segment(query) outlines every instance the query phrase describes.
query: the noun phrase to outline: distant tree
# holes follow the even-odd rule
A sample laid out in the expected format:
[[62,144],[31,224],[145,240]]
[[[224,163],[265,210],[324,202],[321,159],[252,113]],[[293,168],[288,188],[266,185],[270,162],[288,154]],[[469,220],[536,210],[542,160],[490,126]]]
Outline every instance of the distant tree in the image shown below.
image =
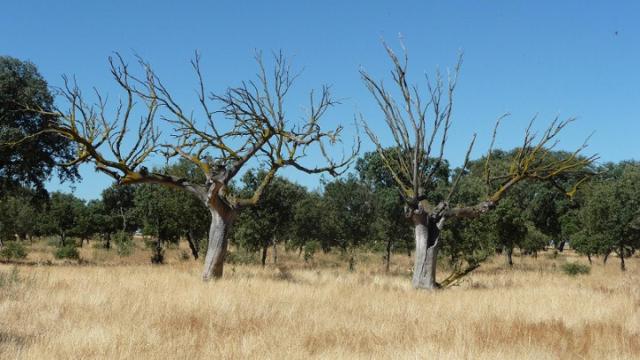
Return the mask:
[[93,236],[101,232],[103,217],[102,219],[103,204],[98,200],[92,200],[85,204],[83,202],[81,206],[78,202],[77,209],[78,213],[77,216],[76,225],[74,228],[74,234],[80,238],[80,246],[82,246],[86,240],[87,244]]
[[[377,133],[363,121],[366,131],[391,174],[405,201],[408,216],[414,224],[416,248],[413,282],[414,288],[433,289],[440,287],[436,280],[436,269],[441,233],[448,219],[463,217],[475,217],[493,210],[508,192],[524,180],[551,180],[565,173],[584,171],[584,167],[592,162],[594,158],[582,158],[577,156],[584,146],[573,153],[558,159],[548,156],[557,136],[572,120],[555,121],[537,138],[531,130],[531,124],[526,130],[522,144],[516,155],[512,157],[509,168],[499,171],[492,167],[491,156],[499,121],[496,126],[486,160],[485,173],[486,195],[482,201],[476,204],[456,206],[451,203],[451,197],[459,188],[460,179],[464,176],[475,137],[468,148],[462,168],[452,182],[449,190],[441,201],[430,202],[433,179],[441,166],[452,120],[453,106],[453,96],[457,83],[461,58],[446,83],[438,72],[432,81],[427,81],[426,99],[421,96],[418,87],[410,85],[407,80],[407,54],[401,60],[385,43],[385,47],[393,65],[392,77],[397,89],[398,101],[383,82],[374,80],[365,70],[361,72],[363,80],[379,107],[397,149],[393,154],[386,153]],[[456,280],[455,276],[448,279],[444,285]],[[432,124],[428,131],[428,123]]]
[[[25,186],[33,188],[40,192],[45,192],[43,183],[56,168],[56,162],[71,162],[73,158],[74,144],[64,137],[49,133],[42,133],[50,124],[57,122],[57,116],[26,110],[25,108],[36,108],[48,111],[53,110],[53,97],[49,91],[46,81],[42,77],[34,64],[5,56],[0,56],[0,194]],[[75,167],[58,168],[57,172],[61,180],[72,180],[79,177]]]
[[44,227],[48,233],[58,235],[60,239],[60,246],[63,247],[67,245],[68,236],[73,236],[77,230],[78,222],[80,216],[80,212],[84,205],[84,202],[71,194],[67,194],[58,192],[53,192],[51,196],[47,209],[46,215],[42,221]]
[[27,189],[22,188],[18,188],[13,194],[0,197],[0,245],[2,239],[7,240],[23,240],[29,240],[37,232],[39,208],[37,208],[40,198],[34,196],[32,192]]
[[353,269],[355,262],[354,254],[351,250],[369,241],[371,237],[371,221],[374,215],[373,197],[368,187],[360,182],[355,176],[349,176],[325,184],[323,196],[325,220],[323,226],[325,235],[331,242],[331,246],[337,246],[344,254],[348,254],[349,258],[350,269]]
[[136,188],[133,186],[120,186],[113,184],[101,192],[101,200],[103,208],[112,219],[115,228],[121,231],[128,232],[134,232],[139,226],[138,219],[136,218],[135,207],[135,194]]
[[[277,242],[282,241],[287,241],[291,234],[293,220],[296,203],[305,196],[306,190],[300,186],[280,177],[276,177],[267,187],[265,193],[255,207],[243,211],[237,218],[233,237],[235,242],[249,251],[256,251],[261,250],[261,264],[265,267],[268,248],[272,246],[274,253],[274,263],[277,262]],[[267,174],[266,171],[249,171],[243,177],[243,187],[240,191],[241,196],[254,192]]]
[[512,254],[515,247],[521,247],[526,237],[528,230],[526,223],[521,210],[517,205],[514,199],[507,197],[497,205],[495,209],[490,215],[490,222],[497,240],[497,244],[501,246],[506,256],[506,263],[509,267],[513,266]]
[[620,259],[621,270],[626,270],[625,257],[631,256],[640,246],[640,165],[636,163],[621,163],[613,176],[607,174],[601,179],[592,183],[580,212],[581,225],[582,229],[577,237],[579,249],[585,252],[589,252],[596,248],[602,254],[606,256],[612,251],[616,253]]
[[309,192],[299,201],[295,205],[293,213],[293,221],[291,225],[291,231],[293,238],[286,243],[289,248],[297,248],[301,254],[304,250],[305,260],[312,258],[316,250],[320,248],[325,251],[329,251],[331,247],[331,242],[325,230],[325,223],[328,221],[324,207],[325,203],[322,198],[321,194],[314,192]]

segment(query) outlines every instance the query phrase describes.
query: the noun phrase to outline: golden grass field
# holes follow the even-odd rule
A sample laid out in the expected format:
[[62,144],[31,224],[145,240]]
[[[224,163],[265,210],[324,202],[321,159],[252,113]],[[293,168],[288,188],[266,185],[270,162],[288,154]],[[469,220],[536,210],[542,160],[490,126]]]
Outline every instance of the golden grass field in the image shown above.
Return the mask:
[[180,258],[181,250],[167,251],[167,266],[148,266],[149,253],[140,249],[131,257],[119,258],[111,252],[87,247],[82,249],[83,264],[53,261],[45,265],[32,265],[50,257],[47,247],[35,245],[29,256],[30,265],[2,264],[0,269],[4,282],[0,290],[0,359],[226,359],[247,358],[276,359],[339,358],[372,359],[640,359],[640,258],[629,259],[627,273],[621,273],[613,257],[605,267],[597,258],[589,275],[571,277],[558,270],[564,261],[586,261],[568,252],[554,259],[543,253],[537,259],[516,257],[514,269],[506,269],[501,258],[494,259],[466,278],[460,286],[432,293],[411,289],[409,276],[410,258],[396,254],[392,274],[384,274],[379,255],[360,254],[356,272],[349,272],[337,256],[321,255],[308,266],[293,253],[280,252],[280,266],[227,265],[223,280],[203,284],[200,278],[201,263]]

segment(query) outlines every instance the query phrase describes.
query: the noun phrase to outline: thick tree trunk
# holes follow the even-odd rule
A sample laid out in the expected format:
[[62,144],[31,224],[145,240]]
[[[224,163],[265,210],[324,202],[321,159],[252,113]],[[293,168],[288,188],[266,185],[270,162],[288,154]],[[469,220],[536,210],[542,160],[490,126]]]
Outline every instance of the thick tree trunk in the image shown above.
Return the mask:
[[416,251],[415,249],[415,263],[412,283],[415,289],[424,289],[433,290],[439,287],[436,281],[436,270],[437,258],[439,247],[439,240],[440,232],[436,220],[426,216],[422,216],[414,215]]
[[513,259],[512,261],[513,248],[509,247],[506,247],[505,250],[506,259],[506,263],[509,267],[513,267]]
[[208,244],[203,273],[203,280],[207,281],[213,278],[222,278],[224,262],[227,250],[227,235],[232,224],[233,215],[231,210],[221,211],[211,208],[212,219],[208,239]]
[[556,248],[559,252],[563,252],[565,244],[566,244],[566,241],[564,240],[560,241],[559,241],[556,247]]
[[624,257],[624,248],[621,247],[619,251],[620,263],[621,272],[622,271],[626,271],[626,269]]
[[197,241],[196,240],[191,231],[187,231],[185,235],[189,246],[192,253],[193,257],[197,260],[199,256],[199,242]]

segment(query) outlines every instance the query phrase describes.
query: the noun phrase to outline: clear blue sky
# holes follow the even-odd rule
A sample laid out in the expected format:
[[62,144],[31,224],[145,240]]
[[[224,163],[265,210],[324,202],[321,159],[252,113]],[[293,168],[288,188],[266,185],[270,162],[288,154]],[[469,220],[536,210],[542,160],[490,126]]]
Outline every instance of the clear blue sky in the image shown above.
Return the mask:
[[[494,1],[198,1],[138,0],[85,1],[20,0],[3,2],[0,13],[0,54],[33,61],[52,85],[60,85],[60,74],[75,74],[83,88],[89,91],[93,85],[105,93],[118,94],[108,73],[107,58],[113,51],[119,51],[129,58],[136,52],[152,63],[161,77],[185,99],[185,107],[195,106],[194,98],[187,96],[195,87],[188,62],[195,49],[201,50],[209,90],[219,91],[254,75],[256,69],[252,57],[254,50],[284,50],[304,72],[289,101],[292,113],[305,104],[307,90],[331,83],[335,97],[343,99],[342,104],[327,115],[326,123],[350,123],[355,113],[361,112],[384,134],[380,116],[359,77],[358,70],[361,66],[377,77],[388,76],[389,65],[380,43],[381,36],[394,46],[399,32],[404,36],[410,55],[410,69],[418,82],[424,72],[453,65],[459,50],[464,50],[465,60],[456,99],[455,119],[446,155],[456,165],[462,161],[467,142],[475,130],[480,136],[474,155],[478,156],[486,149],[494,118],[507,111],[513,114],[499,134],[498,145],[504,148],[517,146],[530,116],[539,113],[540,127],[556,115],[578,117],[580,121],[565,131],[562,148],[571,148],[580,144],[586,136],[595,131],[589,151],[599,153],[605,162],[639,157],[640,105],[640,1]],[[82,182],[75,185],[76,196],[94,199],[112,180],[84,166]],[[286,175],[307,186],[316,187],[318,178],[287,171]],[[68,190],[70,186],[51,181],[49,190]],[[372,150],[371,145],[365,141],[363,150]]]

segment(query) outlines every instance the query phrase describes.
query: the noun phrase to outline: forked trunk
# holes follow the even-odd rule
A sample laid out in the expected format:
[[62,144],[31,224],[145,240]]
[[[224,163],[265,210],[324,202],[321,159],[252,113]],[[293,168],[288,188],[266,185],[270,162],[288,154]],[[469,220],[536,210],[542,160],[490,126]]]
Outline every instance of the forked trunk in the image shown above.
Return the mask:
[[223,273],[224,260],[227,252],[227,235],[230,229],[232,222],[232,216],[231,211],[218,211],[215,209],[210,209],[212,217],[208,238],[208,245],[205,260],[203,275],[203,280],[207,281],[213,278],[218,278],[222,277]]
[[416,245],[415,256],[415,263],[412,283],[415,289],[424,289],[433,290],[439,287],[436,281],[436,270],[437,258],[439,247],[439,240],[440,232],[436,220],[426,216],[415,216],[414,220],[415,230],[415,241]]

